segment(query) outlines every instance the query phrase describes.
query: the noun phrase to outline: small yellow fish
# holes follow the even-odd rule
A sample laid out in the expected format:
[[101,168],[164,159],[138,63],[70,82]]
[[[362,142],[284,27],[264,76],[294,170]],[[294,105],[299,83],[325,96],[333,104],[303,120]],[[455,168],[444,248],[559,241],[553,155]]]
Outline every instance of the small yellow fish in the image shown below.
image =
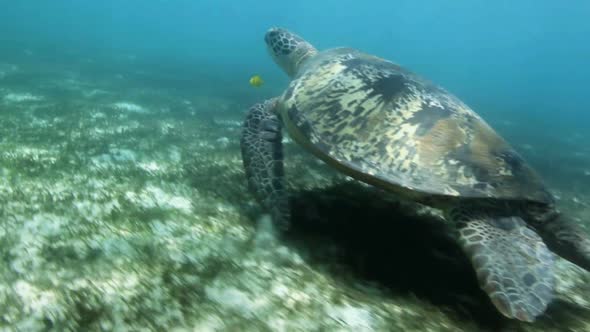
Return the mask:
[[264,82],[260,76],[259,75],[255,75],[251,77],[249,81],[250,85],[254,86],[255,87],[260,87]]

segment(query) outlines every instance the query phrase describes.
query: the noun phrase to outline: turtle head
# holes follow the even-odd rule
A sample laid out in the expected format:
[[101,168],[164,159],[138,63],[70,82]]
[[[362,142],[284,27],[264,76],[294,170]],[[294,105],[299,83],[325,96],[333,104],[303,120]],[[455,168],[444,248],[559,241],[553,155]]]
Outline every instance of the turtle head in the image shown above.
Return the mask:
[[302,38],[295,34],[281,28],[270,28],[265,35],[265,40],[267,48],[274,60],[291,78],[295,76],[300,65],[307,59],[318,53],[317,50],[310,44]]

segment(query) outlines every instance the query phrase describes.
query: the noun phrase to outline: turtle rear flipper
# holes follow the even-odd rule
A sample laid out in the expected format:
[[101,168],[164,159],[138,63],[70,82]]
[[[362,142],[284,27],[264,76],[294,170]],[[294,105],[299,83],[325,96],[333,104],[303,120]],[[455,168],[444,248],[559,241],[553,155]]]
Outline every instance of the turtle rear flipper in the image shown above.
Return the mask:
[[590,240],[585,230],[574,222],[560,215],[554,219],[541,224],[537,227],[540,235],[551,250],[560,256],[581,267],[590,272]]
[[285,189],[284,176],[281,122],[274,111],[276,103],[275,99],[271,99],[252,106],[247,113],[240,142],[243,162],[249,187],[265,211],[270,213],[274,223],[282,230],[287,229],[290,216],[288,202],[288,197]]
[[528,228],[520,217],[496,217],[484,214],[480,214],[452,216],[458,221],[460,244],[470,259],[476,271],[481,288],[488,294],[496,308],[505,316],[523,321],[532,322],[539,315],[543,313],[553,297],[554,281],[553,267],[554,261],[552,254],[535,232]]

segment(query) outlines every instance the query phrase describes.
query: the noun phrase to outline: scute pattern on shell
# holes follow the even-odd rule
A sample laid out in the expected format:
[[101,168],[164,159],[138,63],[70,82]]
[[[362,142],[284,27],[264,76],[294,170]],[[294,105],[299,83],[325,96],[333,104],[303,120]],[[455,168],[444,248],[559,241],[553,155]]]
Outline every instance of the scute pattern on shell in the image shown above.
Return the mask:
[[367,179],[400,187],[429,199],[434,196],[485,198],[547,202],[552,199],[535,173],[511,147],[477,114],[452,94],[391,62],[352,49],[340,48],[322,52],[304,64],[279,101],[279,109],[293,137],[314,150],[317,156],[341,169],[362,175]]

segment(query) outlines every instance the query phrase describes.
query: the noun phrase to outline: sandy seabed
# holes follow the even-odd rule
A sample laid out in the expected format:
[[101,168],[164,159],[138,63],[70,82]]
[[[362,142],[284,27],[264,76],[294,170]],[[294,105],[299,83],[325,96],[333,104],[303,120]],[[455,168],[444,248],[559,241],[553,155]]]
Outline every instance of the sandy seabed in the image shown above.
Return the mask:
[[[478,286],[470,266],[452,240],[447,227],[435,211],[382,196],[335,173],[286,139],[286,166],[295,209],[293,229],[279,240],[247,191],[238,146],[244,106],[235,101],[206,95],[182,93],[125,80],[125,73],[97,79],[74,72],[46,71],[41,77],[20,64],[7,64],[0,78],[0,304],[0,331],[473,331],[590,331],[590,274],[559,259],[557,297],[545,315],[532,324],[507,321],[496,312]],[[582,223],[590,221],[590,194],[577,188],[555,187],[561,207]]]

